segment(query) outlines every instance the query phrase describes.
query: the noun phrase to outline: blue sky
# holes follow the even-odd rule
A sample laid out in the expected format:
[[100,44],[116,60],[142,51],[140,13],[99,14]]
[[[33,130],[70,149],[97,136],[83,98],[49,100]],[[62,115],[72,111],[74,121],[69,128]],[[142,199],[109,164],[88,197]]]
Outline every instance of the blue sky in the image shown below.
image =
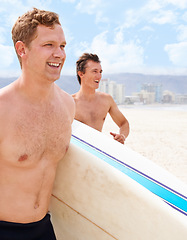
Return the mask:
[[20,74],[20,67],[14,49],[11,37],[11,30],[14,23],[18,17],[33,7],[53,11],[59,14],[61,23],[64,30],[67,42],[66,50],[67,58],[62,73],[66,75],[75,75],[75,63],[79,56],[84,52],[90,52],[98,54],[101,61],[104,74],[111,73],[120,73],[124,72],[133,73],[156,74],[187,75],[187,0],[0,0],[0,76],[16,76]]

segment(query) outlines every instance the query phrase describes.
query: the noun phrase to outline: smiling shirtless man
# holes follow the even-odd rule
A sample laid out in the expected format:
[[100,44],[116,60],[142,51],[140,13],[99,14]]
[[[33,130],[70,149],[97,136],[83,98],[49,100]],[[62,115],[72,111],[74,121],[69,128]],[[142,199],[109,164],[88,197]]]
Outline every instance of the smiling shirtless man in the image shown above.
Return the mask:
[[34,8],[34,9],[19,17],[12,29],[12,36],[14,44],[22,69],[22,74],[17,80],[4,88],[0,90],[0,240],[56,240],[48,211],[49,204],[58,162],[65,154],[69,145],[71,134],[71,124],[74,118],[75,107],[73,98],[65,92],[60,89],[54,82],[58,79],[66,57],[65,50],[66,41],[63,30],[59,21],[58,15],[52,12],[45,11]]
[[102,131],[102,129],[107,113],[109,113],[113,120],[119,127],[119,133],[110,133],[113,135],[114,139],[118,141],[123,144],[129,133],[129,125],[128,121],[125,117],[121,112],[117,106],[111,95],[104,93],[100,92],[96,92],[96,88],[97,90],[102,76],[102,68],[98,56],[95,54],[84,53],[78,60],[76,64],[77,77],[80,85],[80,89],[77,93],[73,94],[74,99],[76,104],[76,110],[75,119],[78,120],[99,131]]

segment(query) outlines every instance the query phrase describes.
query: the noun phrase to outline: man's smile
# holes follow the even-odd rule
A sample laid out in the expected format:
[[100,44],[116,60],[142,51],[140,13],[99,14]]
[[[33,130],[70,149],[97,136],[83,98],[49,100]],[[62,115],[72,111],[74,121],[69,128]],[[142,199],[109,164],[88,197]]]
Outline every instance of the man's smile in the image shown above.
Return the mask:
[[54,63],[48,62],[48,65],[54,67],[58,67],[62,64],[60,63]]

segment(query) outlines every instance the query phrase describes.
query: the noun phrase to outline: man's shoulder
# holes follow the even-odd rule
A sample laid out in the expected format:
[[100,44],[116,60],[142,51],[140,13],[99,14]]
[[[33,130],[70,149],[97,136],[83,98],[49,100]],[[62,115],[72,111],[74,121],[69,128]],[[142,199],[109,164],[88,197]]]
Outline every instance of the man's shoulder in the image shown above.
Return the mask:
[[7,105],[5,104],[12,100],[13,99],[14,101],[13,96],[14,96],[13,92],[14,92],[11,87],[12,86],[8,85],[0,89],[0,104]]
[[0,115],[0,119],[1,127],[0,125],[1,129],[0,132],[1,132],[4,125],[2,124],[6,124],[7,120],[7,116],[11,114],[12,110],[16,108],[16,105],[14,105],[15,102],[14,95],[10,89],[10,87],[9,86],[5,86],[5,87],[0,89],[0,110],[1,108]]
[[59,88],[60,94],[61,95],[61,99],[66,100],[72,102],[74,102],[73,98],[74,97],[65,91]]
[[113,100],[112,96],[111,95],[107,93],[101,92],[97,91],[99,92],[96,92],[97,96],[104,99],[109,101]]
[[95,93],[99,96],[106,97],[110,96],[110,94],[104,92],[98,91]]

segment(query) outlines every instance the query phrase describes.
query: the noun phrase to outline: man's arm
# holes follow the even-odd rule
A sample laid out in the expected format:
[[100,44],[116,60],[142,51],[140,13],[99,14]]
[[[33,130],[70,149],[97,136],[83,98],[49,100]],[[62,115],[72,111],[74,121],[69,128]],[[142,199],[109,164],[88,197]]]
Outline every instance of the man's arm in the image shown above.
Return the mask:
[[109,112],[109,113],[115,123],[118,125],[119,129],[119,134],[115,133],[110,133],[114,138],[116,140],[123,144],[125,140],[129,134],[129,123],[128,121],[119,109],[117,105],[111,96],[110,97],[111,106]]

